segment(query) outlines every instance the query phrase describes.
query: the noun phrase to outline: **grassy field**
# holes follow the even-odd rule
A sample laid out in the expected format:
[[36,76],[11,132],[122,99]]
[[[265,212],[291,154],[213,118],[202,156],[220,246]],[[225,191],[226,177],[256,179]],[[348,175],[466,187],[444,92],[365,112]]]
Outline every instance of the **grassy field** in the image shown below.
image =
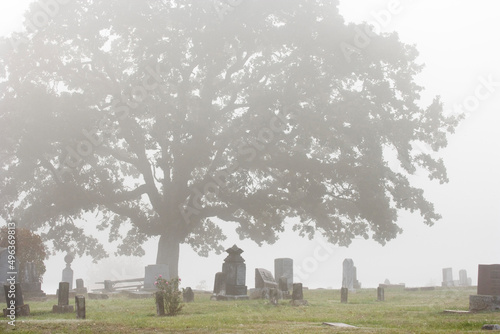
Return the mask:
[[[51,313],[52,305],[57,303],[56,298],[41,302],[30,302],[31,316],[16,319],[15,333],[212,333],[336,333],[347,332],[370,333],[480,333],[483,324],[492,323],[500,323],[500,312],[490,312],[471,314],[447,314],[442,311],[447,309],[468,310],[468,296],[476,293],[475,288],[469,289],[437,289],[433,291],[411,291],[385,290],[385,302],[376,302],[376,289],[365,289],[349,294],[349,304],[340,304],[340,290],[304,290],[304,296],[309,302],[309,306],[292,307],[284,300],[277,307],[264,300],[234,301],[210,301],[210,294],[196,294],[194,303],[186,304],[180,315],[173,317],[157,317],[153,298],[147,299],[129,299],[125,297],[118,297],[106,300],[87,300],[87,320],[76,320],[74,313],[61,315]],[[357,329],[338,329],[321,324],[324,322],[341,322],[360,327]],[[13,329],[4,317],[0,324],[0,332],[9,332]]]

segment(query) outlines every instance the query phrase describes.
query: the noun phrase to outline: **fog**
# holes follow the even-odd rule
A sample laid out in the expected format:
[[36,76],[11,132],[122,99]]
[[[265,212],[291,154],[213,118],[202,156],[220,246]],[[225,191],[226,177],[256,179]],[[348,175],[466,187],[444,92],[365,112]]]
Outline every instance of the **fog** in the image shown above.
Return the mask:
[[[311,288],[340,288],[342,279],[342,260],[352,258],[357,269],[357,276],[363,287],[375,287],[386,279],[393,283],[404,283],[408,286],[440,286],[442,278],[442,268],[452,267],[454,279],[458,279],[458,271],[465,268],[476,285],[478,264],[500,263],[498,240],[500,236],[500,136],[498,129],[500,124],[500,45],[497,40],[500,23],[497,17],[500,5],[493,1],[433,1],[378,1],[340,0],[340,11],[347,21],[358,23],[365,21],[377,23],[383,32],[397,31],[403,43],[415,44],[420,54],[418,61],[426,64],[417,81],[425,88],[420,105],[429,105],[435,95],[441,95],[445,111],[452,113],[461,108],[467,116],[448,139],[448,146],[439,153],[447,168],[449,183],[441,185],[418,173],[411,180],[415,185],[423,188],[427,197],[443,217],[432,227],[424,225],[418,214],[400,213],[398,224],[405,232],[383,246],[373,241],[357,237],[349,247],[330,245],[319,234],[312,240],[300,237],[291,230],[292,221],[275,244],[259,246],[251,240],[241,240],[234,231],[235,224],[217,221],[227,236],[222,246],[228,248],[235,244],[244,250],[243,257],[246,261],[247,287],[254,287],[254,268],[265,268],[274,272],[274,258],[287,257],[294,259],[295,277]],[[145,244],[146,255],[142,257],[112,257],[94,264],[89,257],[76,258],[73,263],[74,278],[83,278],[89,287],[99,287],[93,283],[104,279],[117,280],[144,276],[144,266],[156,263],[157,236]],[[215,272],[221,271],[225,254],[210,254],[208,258],[198,256],[189,246],[181,245],[179,271],[183,286],[212,290]],[[0,3],[0,33],[5,34],[19,28],[22,12],[30,1]],[[57,253],[48,260],[42,288],[47,293],[54,293],[64,267],[64,253]],[[87,215],[87,225],[95,225],[95,215]],[[107,234],[98,237],[106,244]]]

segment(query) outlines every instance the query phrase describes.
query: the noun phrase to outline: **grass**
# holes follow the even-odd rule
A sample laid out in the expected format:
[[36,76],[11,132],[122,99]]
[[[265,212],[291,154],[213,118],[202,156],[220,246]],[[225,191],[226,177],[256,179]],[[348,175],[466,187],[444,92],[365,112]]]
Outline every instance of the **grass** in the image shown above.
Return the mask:
[[[292,307],[284,300],[277,307],[264,300],[234,301],[211,301],[209,294],[195,294],[195,303],[185,304],[181,314],[175,317],[157,317],[153,298],[147,299],[129,299],[125,297],[118,297],[105,300],[86,300],[87,320],[77,320],[75,314],[52,314],[52,305],[57,303],[56,298],[41,302],[30,302],[31,316],[16,319],[16,333],[340,333],[345,332],[372,333],[481,333],[481,326],[488,323],[500,323],[500,312],[491,312],[468,314],[444,314],[443,309],[468,310],[468,296],[475,293],[475,289],[437,289],[433,291],[417,291],[385,290],[385,302],[376,302],[376,289],[365,289],[349,294],[349,304],[340,304],[340,290],[304,290],[304,296],[309,302],[309,306]],[[323,325],[322,322],[341,322],[360,327],[359,329],[338,329]],[[6,318],[0,322],[0,333],[13,330]]]

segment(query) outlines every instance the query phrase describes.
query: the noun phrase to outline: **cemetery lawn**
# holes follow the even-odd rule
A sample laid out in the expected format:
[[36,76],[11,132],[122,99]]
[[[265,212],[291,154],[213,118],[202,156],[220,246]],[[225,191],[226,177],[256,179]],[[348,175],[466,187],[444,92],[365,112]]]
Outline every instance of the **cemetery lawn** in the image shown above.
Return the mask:
[[[269,333],[338,333],[342,332],[375,333],[481,333],[481,327],[485,324],[500,323],[500,312],[488,312],[469,314],[446,314],[443,310],[468,310],[468,296],[476,293],[476,288],[458,289],[437,289],[433,291],[421,291],[385,290],[385,302],[376,302],[376,289],[363,289],[349,295],[349,304],[340,304],[340,290],[304,290],[304,299],[309,300],[309,306],[292,307],[285,301],[281,301],[277,307],[264,300],[230,301],[210,301],[210,294],[195,293],[195,303],[185,304],[180,314],[174,317],[157,317],[154,298],[135,299],[119,296],[105,300],[86,300],[87,320],[77,320],[75,314],[52,314],[52,305],[57,304],[57,300],[52,298],[44,302],[28,301],[31,309],[31,316],[16,318],[15,333]],[[336,329],[322,324],[323,322],[344,323],[360,327],[359,329]],[[7,324],[7,319],[3,318],[0,324],[0,334],[9,332],[13,327]],[[70,304],[74,304],[74,299],[70,300]]]

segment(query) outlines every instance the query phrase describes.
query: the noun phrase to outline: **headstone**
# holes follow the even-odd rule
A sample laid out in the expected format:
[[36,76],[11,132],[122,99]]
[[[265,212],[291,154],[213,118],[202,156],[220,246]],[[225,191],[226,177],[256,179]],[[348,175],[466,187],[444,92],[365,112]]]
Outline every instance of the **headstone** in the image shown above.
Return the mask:
[[255,288],[257,289],[270,288],[277,288],[277,284],[271,272],[265,269],[261,268],[256,268],[255,271]]
[[494,264],[490,265],[478,265],[478,281],[477,294],[479,295],[500,296],[500,264]]
[[220,272],[219,272],[215,274],[214,287],[213,294],[214,296],[221,295],[225,295],[226,293],[226,278],[224,273]]
[[344,287],[342,288],[341,289],[341,303],[347,303],[348,301],[348,288]]
[[390,279],[385,279],[384,284],[389,285],[391,284],[389,280]]
[[1,248],[0,246],[0,283],[7,283],[9,269],[8,258],[8,252],[7,248]]
[[[286,277],[287,279],[288,291],[291,291],[293,288],[293,259],[289,258],[279,258],[274,260],[274,268],[275,278],[278,279],[282,277]],[[286,290],[281,290],[284,291]]]
[[85,319],[86,317],[85,297],[80,295],[75,296],[76,315],[77,319]]
[[[287,277],[283,276],[279,278],[278,286],[280,291],[285,292],[289,292],[288,281]],[[293,288],[293,285],[292,286]]]
[[303,288],[302,283],[294,283],[293,286],[292,300],[303,300]]
[[352,259],[345,259],[343,262],[343,272],[342,283],[342,287],[350,290],[354,290],[354,274],[355,276],[354,269],[354,264]]
[[226,281],[226,296],[247,296],[247,286],[245,285],[246,277],[246,269],[245,260],[241,256],[242,250],[235,245],[225,251],[229,254],[225,259],[223,264],[222,271],[225,275]]
[[169,269],[168,265],[164,264],[157,264],[153,265],[149,265],[145,267],[144,289],[155,290],[156,290],[156,288],[154,284],[156,280],[160,275],[165,279],[168,281],[170,278]]
[[278,302],[281,296],[280,291],[276,288],[270,288],[269,291],[269,302],[274,305],[278,305]]
[[377,290],[377,300],[380,301],[384,301],[385,299],[384,293],[385,294],[384,288],[378,287]]
[[361,289],[361,283],[358,281],[357,276],[357,267],[355,266],[353,266],[353,288],[354,290],[359,289]]
[[85,288],[83,278],[82,280],[81,278],[76,280],[76,293],[79,294],[86,294],[87,292],[87,288]]
[[58,296],[58,303],[57,305],[53,305],[53,313],[65,313],[74,312],[74,307],[71,305],[69,305],[69,282],[61,282],[59,283]]
[[35,262],[26,262],[24,266],[24,279],[21,285],[26,298],[35,297],[43,297],[47,295],[42,291],[39,276],[36,270]]
[[183,290],[183,301],[186,303],[194,302],[194,293],[190,286],[188,287]]
[[165,314],[165,308],[163,294],[161,291],[157,291],[155,294],[156,305],[157,315],[160,316],[164,316]]
[[7,306],[3,311],[3,314],[5,317],[10,316],[16,317],[17,316],[30,316],[30,308],[28,304],[24,304],[24,301],[22,287],[20,283],[16,283],[12,280],[11,284],[4,284],[3,288]]
[[110,292],[114,291],[113,284],[111,280],[104,280],[104,291],[109,292]]
[[467,271],[463,269],[459,271],[459,285],[462,286],[469,286],[468,282]]
[[69,284],[69,290],[73,290],[73,284],[72,286],[73,280],[73,271],[71,268],[71,264],[74,259],[73,255],[68,253],[65,257],[64,260],[66,263],[66,267],[67,268],[63,269],[62,276],[62,282],[68,282]]
[[443,276],[442,287],[450,287],[454,286],[452,270],[452,268],[443,268],[442,271]]

